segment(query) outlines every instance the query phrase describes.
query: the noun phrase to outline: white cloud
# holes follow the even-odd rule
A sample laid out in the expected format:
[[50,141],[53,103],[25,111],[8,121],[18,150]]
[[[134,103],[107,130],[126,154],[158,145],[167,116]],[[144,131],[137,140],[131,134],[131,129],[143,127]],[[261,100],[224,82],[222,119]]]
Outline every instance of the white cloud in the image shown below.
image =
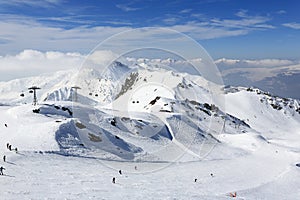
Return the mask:
[[180,20],[176,17],[169,17],[164,19],[163,18],[163,22],[167,24],[175,24]]
[[99,50],[92,53],[92,54],[88,56],[88,61],[92,61],[92,63],[97,65],[98,66],[104,66],[104,67],[110,64],[119,57],[119,55],[109,50]]
[[189,13],[193,10],[191,9],[184,9],[179,12],[181,14]]
[[124,21],[114,20],[106,20],[108,21],[104,21],[102,22],[107,24],[114,25],[119,25],[128,26],[133,25],[133,23]]
[[[295,74],[300,73],[300,61],[295,60],[275,59],[265,59],[249,60],[229,59],[223,58],[215,61],[215,63],[219,68],[222,72],[222,76],[226,79],[227,82],[231,83],[239,80],[250,81],[253,87],[257,81],[261,81],[267,78],[276,77],[280,75]],[[241,82],[238,84],[243,85]],[[230,77],[230,79],[227,78]]]
[[79,69],[86,56],[82,55],[78,53],[66,53],[51,51],[47,52],[43,52],[34,50],[25,50],[15,55],[8,55],[0,57],[0,80],[8,80],[14,78],[36,75],[43,73],[53,72],[61,70],[74,69]]
[[0,0],[0,5],[20,6],[24,6],[39,7],[52,7],[60,4],[63,3],[63,0],[38,0],[40,1],[32,0],[8,0],[10,1],[4,0]]
[[250,60],[244,59],[246,60],[233,59],[229,59],[223,58],[215,61],[215,62],[219,67],[234,68],[248,68],[246,67],[255,68],[272,68],[276,67],[287,66],[297,64],[299,63],[299,61],[295,61],[283,59],[262,59]]
[[280,10],[276,12],[278,14],[283,15],[281,14],[285,14],[288,13],[284,10]]
[[[85,53],[89,53],[96,45],[115,34],[133,29],[129,27],[121,27],[99,26],[90,28],[90,27],[81,26],[70,29],[66,29],[59,27],[51,27],[43,25],[37,22],[29,20],[21,24],[14,21],[0,21],[1,32],[0,35],[0,54],[15,53],[24,49],[37,49],[42,51],[55,50],[63,51],[67,52],[74,51]],[[246,34],[249,32],[248,31],[242,30],[235,30],[222,27],[210,27],[209,24],[197,23],[191,22],[183,25],[165,26],[168,28],[187,34],[195,39],[207,39],[231,36]],[[130,40],[123,40],[121,45],[131,45],[135,41],[141,41],[144,43],[151,42],[151,41],[143,39],[148,37],[158,41],[163,39],[172,42],[174,38],[166,37],[160,38],[154,34],[146,36],[140,33],[138,38],[131,37]]]
[[261,67],[259,66],[264,67],[276,67],[281,66],[290,65],[294,64],[294,62],[289,60],[273,59],[264,59],[260,60],[245,60],[246,63],[250,66]]
[[[42,51],[57,50],[67,52],[74,51],[84,53],[88,53],[99,43],[113,35],[124,31],[133,30],[131,27],[96,26],[92,27],[88,26],[78,26],[73,28],[67,29],[61,26],[54,26],[40,23],[37,19],[16,15],[10,15],[0,14],[0,26],[1,30],[0,35],[0,54],[12,53],[16,53],[25,49],[37,49]],[[250,16],[244,11],[237,14],[241,19],[213,19],[203,22],[195,21],[191,21],[180,24],[171,25],[176,22],[177,18],[169,18],[164,21],[171,23],[164,27],[175,30],[186,34],[196,40],[238,36],[247,34],[256,30],[264,30],[274,28],[273,26],[267,23],[271,19],[261,16]],[[131,45],[134,39],[136,39],[136,41],[150,42],[150,40],[145,40],[143,41],[144,35],[140,34],[138,38],[130,38],[132,40],[122,41],[122,45]],[[158,41],[162,40],[166,40],[170,42],[175,42],[173,37],[166,37],[158,38],[153,34],[147,39],[154,39]],[[61,19],[52,19],[55,20],[73,20],[75,19],[63,18]]]
[[241,10],[235,14],[237,16],[243,18],[243,17],[247,17],[248,16],[247,13],[249,11],[245,10]]
[[20,22],[12,21],[0,21],[1,32],[0,33],[0,54],[15,53],[24,49],[38,49],[44,51],[52,50],[56,50],[68,52],[75,51],[80,52],[87,53],[95,47],[99,43],[111,36],[126,30],[128,30],[131,28],[123,27],[112,27],[108,26],[90,27],[81,26],[70,29],[65,29],[61,27],[52,27],[41,24],[35,21],[28,20],[24,19],[26,20]]
[[174,25],[169,27],[176,30],[187,34],[195,39],[211,39],[216,38],[237,36],[249,34],[252,31],[259,31],[271,29],[276,28],[271,24],[269,24],[271,18],[264,16],[254,15],[256,16],[248,15],[247,10],[242,10],[235,14],[239,18],[229,19],[216,19],[218,18],[210,19],[206,19],[205,21],[199,22],[199,18],[203,18],[203,14],[193,14],[192,18],[193,17],[198,19],[194,21],[187,22],[184,24]]
[[124,4],[117,4],[116,7],[126,12],[135,11],[140,9],[142,8],[132,7],[131,6]]
[[299,30],[300,28],[300,23],[292,22],[290,23],[286,23],[282,24],[283,26],[294,29]]
[[242,77],[251,81],[254,83],[255,82],[260,81],[267,78],[276,77],[279,75],[286,75],[299,74],[300,72],[300,64],[294,64],[296,65],[281,66],[270,68],[266,67],[262,67],[250,68],[252,67],[244,68],[232,68],[222,71],[222,75],[225,77],[229,75],[233,75],[238,79]]
[[189,22],[189,23],[181,25],[175,25],[170,27],[170,28],[186,34],[195,39],[210,39],[226,37],[234,36],[245,35],[250,32],[248,30],[240,29],[232,29],[225,27],[214,27],[212,26],[208,23]]
[[268,22],[271,20],[269,17],[263,16],[252,16],[247,14],[247,11],[243,10],[240,11],[235,14],[240,18],[238,19],[212,19],[211,21],[211,25],[218,27],[223,27],[235,29],[246,30],[258,30],[271,29],[276,28],[272,25],[267,23]]
[[198,20],[205,19],[208,17],[202,13],[191,13],[190,17],[195,18]]

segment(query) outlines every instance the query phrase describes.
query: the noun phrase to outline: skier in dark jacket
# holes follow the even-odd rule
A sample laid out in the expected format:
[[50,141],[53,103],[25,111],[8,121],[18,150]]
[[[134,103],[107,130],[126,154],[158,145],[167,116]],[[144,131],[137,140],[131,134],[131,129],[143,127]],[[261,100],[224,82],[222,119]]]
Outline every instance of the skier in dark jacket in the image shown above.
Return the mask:
[[120,170],[119,169],[119,174],[122,175],[122,171]]
[[6,162],[6,156],[4,154],[3,159],[3,161]]
[[4,169],[5,171],[5,168],[1,166],[0,169],[0,175],[4,175],[3,172]]
[[113,177],[112,182],[114,185],[116,183],[116,179],[117,178]]

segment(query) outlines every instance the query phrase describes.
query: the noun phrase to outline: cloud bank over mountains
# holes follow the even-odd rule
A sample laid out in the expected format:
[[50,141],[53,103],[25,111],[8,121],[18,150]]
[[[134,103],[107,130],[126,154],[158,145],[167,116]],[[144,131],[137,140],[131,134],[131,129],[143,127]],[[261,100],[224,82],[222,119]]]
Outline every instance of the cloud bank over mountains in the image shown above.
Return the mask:
[[223,69],[234,68],[243,68],[252,67],[257,68],[261,67],[266,68],[270,68],[277,67],[286,66],[298,64],[300,63],[299,61],[283,59],[255,59],[251,60],[247,59],[243,60],[237,59],[230,59],[222,58],[215,61],[215,62],[219,67]]
[[228,59],[223,58],[215,61],[215,62],[221,71],[224,83],[228,85],[240,86],[253,87],[257,87],[283,97],[290,97],[300,99],[300,94],[294,91],[300,91],[300,60],[274,59],[246,60]]
[[73,69],[79,68],[85,57],[85,56],[78,53],[66,53],[51,51],[47,52],[43,52],[35,50],[25,50],[15,55],[0,56],[0,81],[6,81],[12,79],[38,75],[44,73],[49,73],[62,70]]

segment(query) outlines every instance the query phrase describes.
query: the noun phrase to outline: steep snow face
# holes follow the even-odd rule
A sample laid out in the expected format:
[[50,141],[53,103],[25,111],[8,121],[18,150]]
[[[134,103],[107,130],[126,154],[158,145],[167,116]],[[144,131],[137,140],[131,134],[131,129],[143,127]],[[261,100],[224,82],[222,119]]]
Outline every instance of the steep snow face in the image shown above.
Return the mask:
[[[79,94],[92,100],[97,102],[102,105],[109,103],[115,98],[120,89],[119,82],[127,76],[129,72],[134,70],[123,64],[119,62],[113,62],[109,67],[104,70],[95,68],[82,68],[79,72],[76,78],[74,85],[80,86],[81,89],[77,91]],[[79,98],[78,101],[79,102],[86,104],[85,100]]]
[[[163,69],[159,68],[151,68],[147,67],[150,69],[141,68],[129,74],[126,79],[119,82],[120,86],[120,91],[114,99],[114,101],[106,107],[112,107],[118,110],[123,110],[137,112],[149,112],[149,105],[151,102],[155,102],[156,107],[171,107],[164,105],[168,102],[164,102],[163,99],[178,100],[187,100],[185,99],[195,100],[204,103],[213,103],[212,95],[210,90],[209,90],[207,82],[202,81],[203,85],[199,85],[193,81],[193,77],[186,74],[177,73]],[[198,81],[203,78],[196,77],[199,78],[195,81]]]
[[71,89],[73,88],[64,87],[59,89],[53,91],[53,92],[47,94],[47,96],[43,99],[46,101],[62,101],[60,100],[72,101],[73,99],[73,92],[75,92]]

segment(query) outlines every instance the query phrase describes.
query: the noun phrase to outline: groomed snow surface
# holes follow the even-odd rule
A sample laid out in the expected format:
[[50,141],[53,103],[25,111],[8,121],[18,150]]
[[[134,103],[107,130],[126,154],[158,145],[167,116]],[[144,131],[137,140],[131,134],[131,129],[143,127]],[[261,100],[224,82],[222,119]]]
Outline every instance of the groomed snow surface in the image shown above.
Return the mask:
[[[297,155],[289,152],[283,149],[278,149],[279,153],[275,154],[274,149],[269,147],[261,149],[252,155],[237,159],[229,160],[218,160],[206,162],[196,162],[172,164],[166,168],[150,173],[139,173],[139,169],[148,168],[152,165],[159,165],[161,164],[137,163],[116,163],[121,170],[124,164],[133,168],[137,165],[137,169],[135,173],[129,173],[123,170],[121,175],[115,170],[109,168],[104,165],[111,165],[110,161],[101,161],[94,159],[78,157],[67,157],[54,154],[41,154],[37,153],[21,152],[17,155],[7,154],[9,163],[5,163],[6,170],[5,172],[6,176],[1,177],[1,199],[231,199],[227,195],[231,192],[237,192],[237,199],[298,199],[300,194],[299,183],[299,178],[300,172],[293,164]],[[116,177],[116,184],[112,184],[112,177]],[[193,182],[196,177],[198,182]],[[209,174],[213,173],[213,177]]]
[[[216,109],[211,105],[209,92],[205,90],[206,82],[202,85],[197,84],[187,76],[169,73],[124,70],[134,81],[125,77],[123,86],[112,86],[120,89],[118,93],[108,89],[114,83],[113,79],[102,79],[87,75],[89,82],[83,77],[77,79],[77,83],[88,83],[85,91],[78,94],[79,103],[72,102],[72,91],[70,87],[75,85],[69,72],[60,72],[51,77],[37,77],[33,79],[22,79],[0,84],[1,88],[0,93],[0,166],[5,167],[4,176],[0,176],[0,199],[209,199],[279,199],[300,199],[300,161],[300,125],[299,102],[291,99],[284,99],[244,88],[235,88],[225,94],[225,110]],[[20,92],[38,82],[43,86],[38,96],[40,103],[37,107],[30,104],[31,99],[29,94],[19,98]],[[112,96],[117,96],[116,100],[110,104],[97,104],[100,98],[103,103]],[[12,144],[12,151],[7,149],[7,143]],[[6,155],[6,162],[1,158]]]
[[[48,131],[44,128],[40,128],[41,140],[34,139],[34,141],[24,139],[22,143],[18,143],[16,138],[1,140],[1,152],[7,156],[5,164],[2,160],[1,165],[5,167],[4,176],[0,176],[1,190],[1,199],[131,199],[231,199],[230,193],[237,193],[236,199],[298,199],[300,195],[299,181],[300,169],[294,165],[300,160],[299,151],[295,151],[291,148],[280,147],[274,144],[257,143],[257,139],[246,134],[234,135],[223,134],[219,136],[225,142],[246,150],[251,153],[235,158],[218,160],[200,161],[176,163],[121,162],[104,160],[86,156],[67,156],[52,152],[44,152],[24,151],[23,148],[30,149],[33,144],[40,143],[43,137],[43,133]],[[8,135],[15,131],[15,127],[9,128],[14,125],[4,114],[5,118],[1,117],[1,124],[8,121],[8,127],[2,126],[0,131]],[[19,148],[19,152],[5,150],[7,141]],[[112,183],[112,177],[116,177],[116,184]],[[57,148],[54,143],[49,145],[53,145],[53,151]],[[122,175],[118,174],[118,170],[122,170]],[[30,134],[25,127],[26,134]],[[7,110],[2,108],[1,113]],[[1,134],[2,139],[5,134]]]

